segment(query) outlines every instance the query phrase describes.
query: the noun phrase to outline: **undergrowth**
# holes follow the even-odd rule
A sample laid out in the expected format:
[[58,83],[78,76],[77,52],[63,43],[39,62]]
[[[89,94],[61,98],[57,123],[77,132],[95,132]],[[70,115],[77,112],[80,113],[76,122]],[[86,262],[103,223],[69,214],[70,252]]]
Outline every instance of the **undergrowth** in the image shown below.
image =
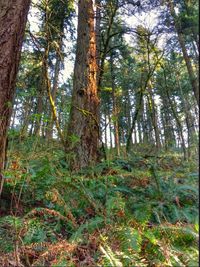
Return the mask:
[[118,266],[157,266],[189,266],[194,267],[198,266],[198,173],[195,160],[184,162],[178,152],[162,153],[155,156],[148,156],[139,152],[131,155],[127,158],[113,158],[81,171],[77,174],[70,173],[64,154],[57,144],[47,147],[41,140],[35,147],[32,140],[28,140],[20,144],[14,144],[10,149],[8,167],[5,173],[5,183],[1,203],[0,234],[0,266],[6,266]]

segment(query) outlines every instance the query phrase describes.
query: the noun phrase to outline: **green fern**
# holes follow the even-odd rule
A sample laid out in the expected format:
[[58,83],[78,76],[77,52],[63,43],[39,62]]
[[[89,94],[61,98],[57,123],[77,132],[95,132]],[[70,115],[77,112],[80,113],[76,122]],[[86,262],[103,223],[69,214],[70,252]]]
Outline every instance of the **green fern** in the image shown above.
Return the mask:
[[11,252],[14,249],[15,243],[17,240],[19,236],[19,234],[23,226],[23,221],[21,218],[13,216],[8,216],[0,218],[0,252],[3,253]]
[[83,241],[84,237],[84,235],[83,237],[84,232],[90,233],[90,234],[95,230],[103,226],[104,222],[104,218],[100,217],[101,216],[97,216],[89,220],[85,223],[80,226],[77,231],[73,233],[74,234],[70,237],[69,241],[73,243],[75,242],[77,243]]

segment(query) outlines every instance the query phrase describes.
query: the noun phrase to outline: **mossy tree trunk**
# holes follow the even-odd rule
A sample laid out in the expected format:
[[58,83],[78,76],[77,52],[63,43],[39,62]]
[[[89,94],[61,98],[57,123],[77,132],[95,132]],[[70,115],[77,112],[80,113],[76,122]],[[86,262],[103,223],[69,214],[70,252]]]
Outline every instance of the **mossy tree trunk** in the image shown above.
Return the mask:
[[7,134],[10,122],[12,111],[15,92],[15,88],[16,80],[20,58],[23,39],[27,18],[27,16],[30,4],[30,0],[11,0],[7,1],[3,0],[0,0],[0,195],[1,195],[3,188],[4,179],[3,178],[2,171],[5,167],[6,159],[6,153],[8,142],[7,138]]
[[15,91],[16,78],[19,64],[22,45],[29,7],[30,5],[30,0],[0,0],[0,173],[5,166],[6,149],[6,145],[7,133],[9,127],[10,119],[12,111],[13,102]]
[[78,17],[78,30],[76,54],[74,73],[72,100],[72,105],[70,113],[70,118],[68,128],[68,135],[66,149],[67,156],[69,156],[70,166],[72,170],[78,170],[93,164],[97,162],[99,155],[98,151],[99,141],[99,131],[98,112],[99,100],[97,92],[97,78],[96,49],[96,39],[94,27],[94,19],[93,0],[79,0],[78,5],[79,10]]

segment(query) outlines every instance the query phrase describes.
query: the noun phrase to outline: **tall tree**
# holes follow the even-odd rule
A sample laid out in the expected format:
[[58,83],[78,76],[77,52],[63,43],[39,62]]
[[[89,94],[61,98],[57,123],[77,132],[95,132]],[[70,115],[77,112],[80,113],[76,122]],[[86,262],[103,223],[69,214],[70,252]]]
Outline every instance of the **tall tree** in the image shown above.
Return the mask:
[[179,19],[176,14],[174,5],[173,0],[168,0],[167,3],[172,17],[174,22],[175,29],[177,33],[178,36],[178,40],[181,48],[188,72],[188,73],[193,91],[197,102],[199,105],[199,87],[198,80],[192,66],[192,63],[187,50],[184,37]]
[[90,165],[98,160],[98,144],[99,134],[98,111],[99,100],[97,92],[97,80],[96,76],[97,72],[96,55],[96,39],[94,27],[94,19],[93,0],[80,0],[78,3],[78,18],[77,41],[76,56],[74,72],[72,103],[69,122],[68,131],[67,151],[71,153],[70,163],[71,169],[76,170]]
[[27,18],[27,16],[30,4],[30,0],[9,0],[11,1],[0,0],[0,67],[0,132],[0,173],[5,166],[6,150],[6,145],[7,133],[9,125],[11,115],[12,111],[12,105],[15,92],[15,88],[16,78],[18,70],[23,39]]

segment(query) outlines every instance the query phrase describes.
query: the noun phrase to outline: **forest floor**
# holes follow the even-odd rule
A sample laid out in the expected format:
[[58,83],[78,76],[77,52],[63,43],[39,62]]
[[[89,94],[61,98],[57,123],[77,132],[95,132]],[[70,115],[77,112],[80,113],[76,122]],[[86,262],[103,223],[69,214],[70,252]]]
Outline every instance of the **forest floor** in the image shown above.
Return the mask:
[[8,157],[8,168],[5,174],[6,179],[1,200],[0,221],[0,266],[4,267],[15,266],[70,266],[111,266],[121,267],[136,266],[140,267],[147,266],[163,267],[167,266],[194,267],[198,266],[198,160],[194,158],[189,161],[183,161],[180,152],[176,151],[156,153],[148,147],[137,147],[129,157],[114,158],[108,153],[109,159],[76,174],[70,173],[62,151],[56,142],[48,145],[41,140],[28,139],[20,143],[11,142]]

